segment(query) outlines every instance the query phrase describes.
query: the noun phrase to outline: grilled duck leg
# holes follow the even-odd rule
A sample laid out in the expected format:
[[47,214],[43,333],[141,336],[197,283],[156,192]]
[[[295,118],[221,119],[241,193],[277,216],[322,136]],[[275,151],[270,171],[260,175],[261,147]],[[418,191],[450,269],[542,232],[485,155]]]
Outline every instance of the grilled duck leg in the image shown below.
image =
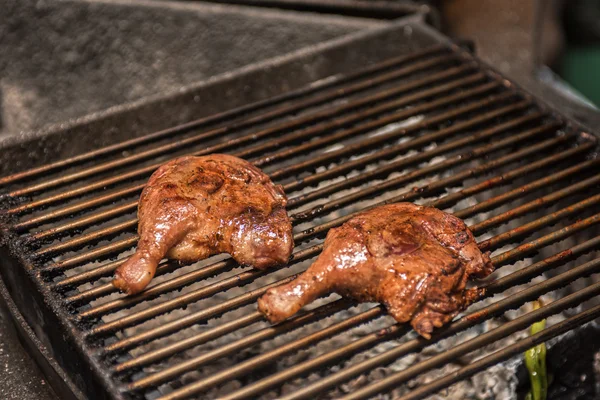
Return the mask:
[[292,228],[285,209],[287,200],[281,186],[274,185],[264,173],[247,162],[232,156],[215,154],[203,157],[185,157],[174,160],[160,167],[151,177],[140,198],[138,209],[138,232],[140,237],[136,253],[117,269],[113,282],[114,286],[129,294],[137,293],[144,289],[154,276],[158,264],[164,257],[187,262],[194,262],[218,253],[229,253],[238,263],[261,269],[284,264],[288,261],[293,247]]
[[441,327],[469,304],[478,293],[476,289],[466,291],[465,286],[469,277],[486,277],[493,269],[489,257],[479,250],[471,233],[462,221],[437,209],[406,203],[398,203],[377,208],[361,213],[338,228],[330,230],[325,241],[323,252],[307,270],[292,282],[269,290],[258,301],[260,311],[273,323],[284,320],[318,297],[333,292],[363,302],[381,302],[399,323],[411,321],[414,329],[423,336],[429,338],[434,327]]

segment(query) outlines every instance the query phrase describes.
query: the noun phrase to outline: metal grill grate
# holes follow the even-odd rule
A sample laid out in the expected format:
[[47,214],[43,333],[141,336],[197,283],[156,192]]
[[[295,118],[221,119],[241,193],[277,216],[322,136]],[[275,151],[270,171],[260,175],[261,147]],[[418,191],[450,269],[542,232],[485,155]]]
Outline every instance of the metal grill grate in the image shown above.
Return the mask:
[[[226,398],[255,398],[270,391],[285,399],[308,398],[325,393],[354,378],[426,348],[579,279],[600,271],[600,259],[594,259],[472,311],[436,333],[431,341],[412,337],[408,328],[386,319],[384,309],[376,305],[360,305],[333,296],[317,301],[313,308],[275,327],[265,323],[253,304],[268,288],[292,280],[319,254],[326,231],[342,223],[361,210],[390,202],[413,201],[446,210],[467,221],[484,251],[493,251],[493,263],[499,270],[543,250],[551,253],[485,283],[481,301],[510,290],[597,249],[600,241],[591,228],[600,221],[596,150],[594,137],[571,127],[457,47],[438,45],[274,98],[0,179],[9,200],[5,209],[7,236],[27,250],[28,268],[72,336],[86,366],[96,372],[105,390],[114,397],[176,399],[204,394]],[[166,160],[185,154],[206,154],[224,151],[250,160],[283,185],[290,200],[288,206],[295,228],[296,247],[290,267],[274,271],[241,270],[232,260],[218,256],[188,267],[164,260],[150,289],[131,298],[117,294],[109,282],[111,273],[129,256],[136,243],[136,199],[149,175]],[[453,347],[347,394],[346,398],[365,398],[399,386],[424,373],[524,329],[534,321],[567,310],[600,293],[600,284],[593,284]],[[445,377],[405,393],[404,398],[421,398],[600,315],[596,306],[556,324],[536,336],[520,340]],[[382,353],[356,362],[353,356],[387,342]],[[285,364],[282,360],[312,347],[310,358]],[[284,390],[285,384],[321,371],[318,380],[300,380],[295,390]],[[335,340],[326,350],[317,345]]]

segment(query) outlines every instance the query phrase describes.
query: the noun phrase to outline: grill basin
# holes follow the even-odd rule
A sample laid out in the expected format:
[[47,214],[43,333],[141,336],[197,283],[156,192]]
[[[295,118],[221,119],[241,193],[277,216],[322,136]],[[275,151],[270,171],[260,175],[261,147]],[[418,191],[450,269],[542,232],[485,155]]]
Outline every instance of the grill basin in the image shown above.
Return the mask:
[[[553,112],[479,62],[471,54],[450,43],[415,17],[325,48],[321,70],[332,76],[284,94],[8,176],[0,181],[5,192],[2,277],[9,283],[10,294],[36,333],[78,387],[90,397],[177,399],[193,396],[228,398],[255,398],[260,395],[294,398],[325,396],[364,398],[394,389],[401,398],[421,398],[599,316],[600,308],[594,305],[570,317],[560,313],[600,294],[600,284],[590,283],[569,294],[556,290],[598,271],[600,261],[594,253],[600,241],[593,228],[600,219],[595,137]],[[469,224],[484,251],[491,251],[498,272],[487,282],[485,298],[452,324],[438,331],[430,342],[415,337],[406,326],[392,323],[379,305],[359,305],[330,295],[290,321],[271,327],[255,309],[255,301],[267,288],[292,279],[319,254],[325,233],[364,208],[396,201],[410,201],[449,210]],[[185,154],[205,154],[223,151],[251,160],[285,188],[295,229],[296,248],[290,266],[273,272],[242,269],[226,257],[216,257],[190,266],[164,261],[150,289],[129,299],[115,292],[109,282],[111,273],[136,246],[136,200],[148,176],[164,161]],[[558,314],[550,327],[536,337],[519,336],[533,321]],[[535,312],[506,313],[544,294],[555,300]],[[410,390],[407,384],[441,366],[454,371]],[[344,388],[341,384],[391,363],[396,367],[373,379]],[[484,357],[463,366],[449,365],[473,351]],[[339,59],[354,61],[343,74],[334,74]],[[546,280],[535,277],[567,266],[563,272]],[[446,340],[454,341],[450,350],[430,351]],[[515,316],[499,325],[491,318],[503,314]],[[408,356],[422,361],[397,364]],[[478,335],[453,335],[469,329]],[[294,68],[292,61],[277,68]]]

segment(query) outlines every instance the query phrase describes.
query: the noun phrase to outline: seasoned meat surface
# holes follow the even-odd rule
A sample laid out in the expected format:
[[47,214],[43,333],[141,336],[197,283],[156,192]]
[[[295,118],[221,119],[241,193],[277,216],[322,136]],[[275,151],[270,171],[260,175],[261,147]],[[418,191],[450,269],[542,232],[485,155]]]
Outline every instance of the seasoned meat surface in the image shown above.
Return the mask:
[[260,311],[273,323],[279,322],[294,314],[304,305],[325,294],[334,292],[361,302],[381,302],[397,321],[402,323],[410,321],[413,327],[420,335],[429,338],[434,327],[441,327],[469,304],[477,293],[477,289],[464,289],[470,277],[482,278],[494,271],[488,255],[481,253],[472,234],[461,220],[438,209],[406,203],[398,203],[375,208],[359,214],[341,226],[330,230],[325,240],[323,252],[310,267],[294,281],[268,290],[258,301]]
[[287,200],[282,187],[271,182],[267,175],[246,161],[229,155],[214,154],[208,156],[179,158],[162,165],[150,178],[141,195],[138,207],[138,232],[140,237],[135,254],[117,269],[113,282],[114,286],[129,294],[138,293],[146,287],[154,275],[158,264],[164,257],[189,262],[201,260],[215,254],[228,253],[239,263],[261,269],[284,264],[288,261],[293,248],[292,227],[285,208]]

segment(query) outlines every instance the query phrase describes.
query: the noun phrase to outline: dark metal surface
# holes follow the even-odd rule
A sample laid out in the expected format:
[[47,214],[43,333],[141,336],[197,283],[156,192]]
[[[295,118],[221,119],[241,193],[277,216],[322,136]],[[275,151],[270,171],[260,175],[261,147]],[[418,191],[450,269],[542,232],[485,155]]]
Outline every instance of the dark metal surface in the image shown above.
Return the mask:
[[[390,19],[394,19],[416,13],[428,14],[434,12],[426,5],[410,0],[393,0],[389,1],[381,0],[370,0],[366,1],[362,0],[208,0],[211,2],[229,4],[234,4],[302,11],[306,11],[373,18]],[[433,16],[434,20],[437,21],[437,16]]]
[[[1,166],[4,176],[7,163],[18,163],[21,169],[29,167],[36,157],[40,164],[48,161],[46,151],[65,157],[154,130],[188,121],[192,115],[198,118],[281,93],[320,78],[318,65],[289,66],[295,52],[309,53],[328,43],[358,32],[385,25],[380,21],[365,19],[227,6],[205,3],[186,3],[168,1],[72,0],[67,1],[1,0],[0,49],[5,56],[0,60],[1,94],[0,148],[11,148],[11,156],[3,154]],[[262,80],[262,88],[249,88],[232,82],[238,77],[254,74],[257,83]],[[275,76],[278,65],[288,65],[287,76]],[[66,143],[71,137],[88,138],[77,142],[77,148]],[[128,132],[120,132],[123,121],[127,121]],[[166,105],[170,105],[168,113],[163,111]]]
[[0,376],[0,393],[3,399],[12,399],[16,400],[25,399],[47,400],[64,399],[84,399],[83,393],[73,384],[70,378],[55,361],[53,356],[39,340],[19,311],[9,294],[4,282],[0,278],[0,359],[4,368]]
[[12,317],[2,304],[0,307],[0,364],[3,368],[0,372],[0,398],[8,400],[34,399],[45,400],[53,400],[57,399],[46,379],[35,362],[28,354],[17,339],[17,334],[13,326]]
[[[355,305],[344,300],[329,302],[274,327],[265,326],[255,310],[229,321],[226,315],[252,303],[269,287],[294,279],[305,261],[319,255],[325,233],[365,208],[397,201],[417,201],[454,212],[470,222],[482,249],[495,251],[493,261],[498,269],[550,246],[553,254],[489,284],[480,292],[483,298],[512,287],[599,248],[593,229],[600,221],[594,137],[542,105],[415,18],[338,45],[328,67],[333,74],[340,58],[360,60],[376,41],[378,57],[366,72],[356,73],[361,65],[343,66],[352,72],[272,102],[265,102],[223,115],[168,132],[151,133],[152,140],[135,140],[119,147],[119,151],[94,149],[93,153],[1,180],[5,193],[5,223],[2,273],[15,300],[36,333],[87,396],[125,398],[149,395],[175,399],[202,393],[235,378],[247,377],[244,385],[220,396],[253,397],[294,377],[300,377],[407,332],[407,327],[395,323],[290,368],[276,369],[255,378],[248,375],[290,355],[384,315],[380,306],[352,315],[344,314]],[[137,296],[125,297],[115,293],[105,278],[123,261],[136,242],[135,201],[142,184],[157,165],[182,154],[201,154],[218,150],[245,156],[285,187],[294,224],[296,248],[288,271],[231,271],[238,266],[230,260],[211,259],[187,269],[174,262],[163,262],[151,287]],[[353,377],[517,307],[530,300],[600,270],[597,259],[575,267],[466,316],[437,333],[433,342],[413,338],[361,363],[352,364],[288,396],[302,398],[315,395]],[[523,328],[541,316],[550,315],[590,298],[600,290],[595,284],[462,345],[455,352],[467,352]],[[237,357],[250,347],[279,338],[299,327],[312,326],[306,333],[193,380],[170,387],[184,373],[204,367],[219,359]],[[357,391],[356,396],[372,394],[447,361],[445,353]],[[253,328],[249,334],[198,354],[189,351],[243,328]],[[166,341],[156,349],[146,346],[203,323],[212,324],[200,332],[191,331],[183,340]],[[557,246],[577,234],[588,234],[588,240],[566,250]],[[552,336],[571,326],[570,322],[550,330]],[[463,200],[476,200],[473,206],[460,205]],[[508,348],[502,357],[512,355],[515,348]],[[537,216],[540,206],[551,210]],[[596,314],[583,313],[579,321]]]

